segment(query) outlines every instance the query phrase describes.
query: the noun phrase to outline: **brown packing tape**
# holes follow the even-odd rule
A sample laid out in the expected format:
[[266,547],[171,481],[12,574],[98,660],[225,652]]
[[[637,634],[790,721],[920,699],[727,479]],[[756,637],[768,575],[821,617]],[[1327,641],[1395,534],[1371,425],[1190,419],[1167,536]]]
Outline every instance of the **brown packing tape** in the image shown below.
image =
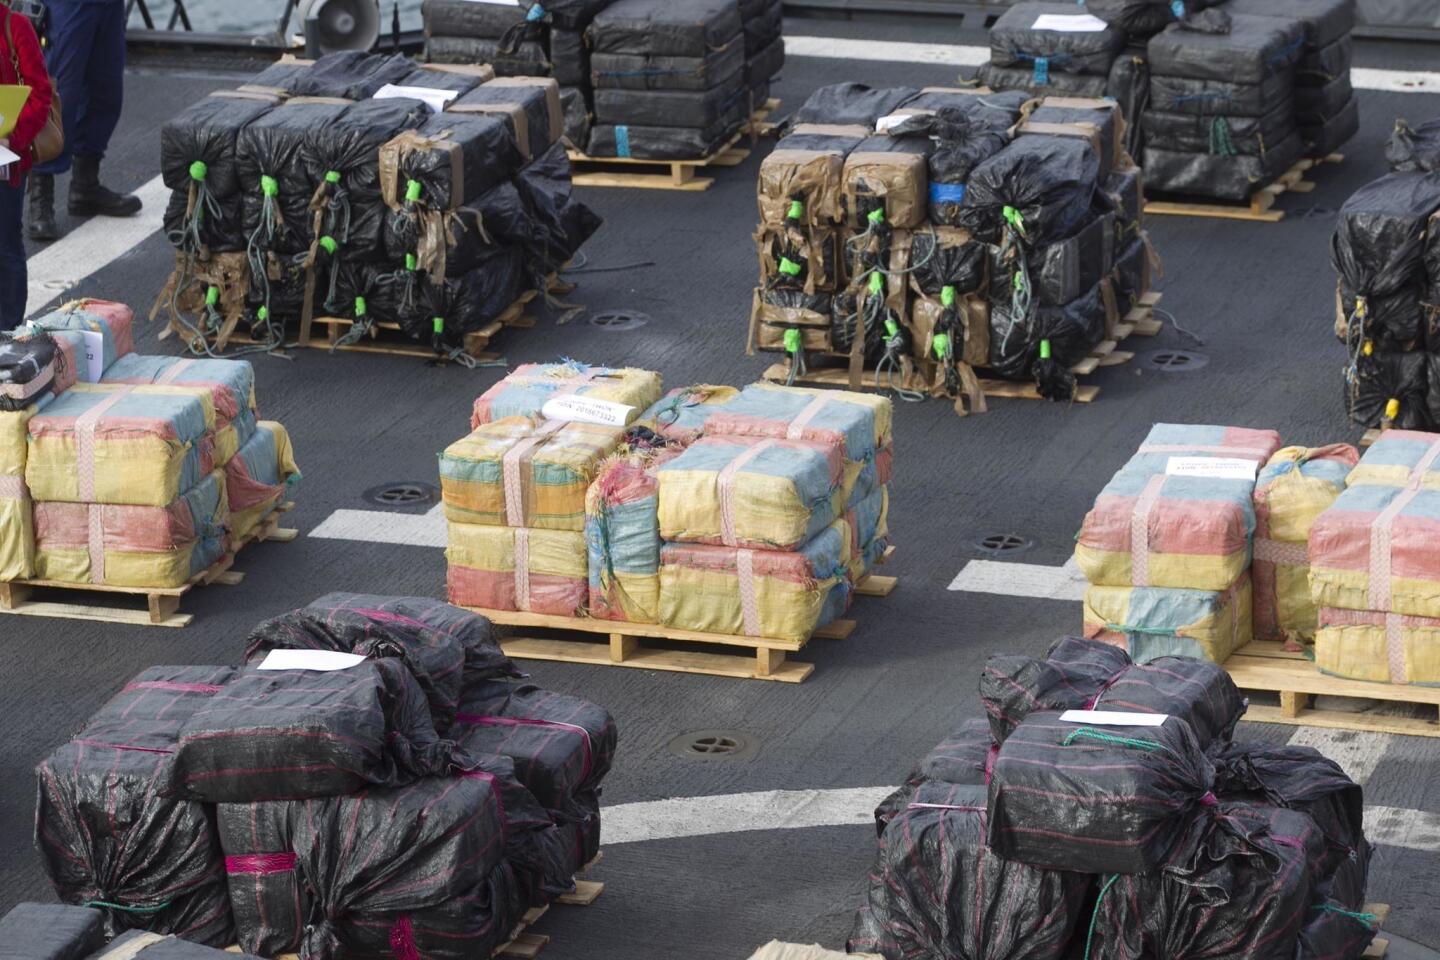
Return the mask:
[[243,99],[269,103],[277,106],[283,99],[279,93],[268,93],[259,88],[248,90],[242,88],[232,91],[215,91],[208,95],[215,98],[234,99]]
[[831,347],[830,329],[831,317],[807,309],[778,307],[764,303],[758,290],[753,303],[752,325],[756,332],[755,342],[758,349],[772,352],[785,350],[785,332],[790,329],[800,329],[802,349],[808,352],[828,352]]
[[353,104],[355,101],[347,98],[310,96],[290,98],[285,105],[316,104],[341,105],[341,106]]
[[1117,101],[1099,99],[1071,97],[1046,97],[1040,105],[1078,109],[1107,110],[1113,113],[1114,142],[1113,149],[1117,168],[1122,166],[1120,158],[1125,157],[1133,167],[1133,162],[1125,148],[1127,126]]
[[775,149],[762,162],[757,185],[757,195],[761,222],[773,224],[784,224],[792,196],[805,196],[805,221],[812,226],[840,220],[840,192],[845,160],[837,153],[821,151]]
[[1348,341],[1349,327],[1348,317],[1344,308],[1341,284],[1337,281],[1334,300],[1335,304],[1335,313],[1334,330],[1336,337],[1343,341]]
[[554,78],[544,77],[502,77],[491,81],[486,85],[491,86],[523,88],[542,87],[545,91],[548,117],[550,126],[548,139],[553,143],[562,138],[564,127],[564,113],[560,97],[560,86]]
[[1097,157],[1102,156],[1101,128],[1095,124],[1085,123],[1048,123],[1031,121],[1026,119],[1017,127],[1017,135],[1038,135],[1085,139],[1092,145]]
[[487,82],[495,79],[495,72],[492,66],[488,64],[459,64],[421,63],[418,68],[422,70],[477,78],[483,82]]
[[829,246],[829,264],[837,266],[836,250],[837,232],[830,228],[801,229],[792,225],[773,226],[761,223],[754,235],[759,262],[761,285],[777,275],[779,265],[771,247],[776,240],[782,240],[801,254],[807,265],[805,292],[810,295],[818,289],[833,290],[838,279],[826,272],[826,253]]
[[[988,364],[989,339],[989,303],[982,298],[967,295],[959,299],[957,305],[965,332],[958,356],[964,362],[977,367]],[[933,357],[932,347],[935,328],[944,312],[944,307],[938,299],[918,295],[911,301],[909,323],[913,338],[912,353],[917,359],[926,360]]]
[[906,230],[895,230],[892,235],[890,256],[887,268],[888,272],[886,279],[886,304],[901,325],[908,325],[908,301],[906,280],[911,246],[911,232]]
[[996,92],[987,86],[964,87],[930,86],[921,89],[921,93],[936,93],[970,95],[983,96],[992,94]]
[[511,118],[517,145],[521,153],[527,160],[533,158],[530,144],[528,118],[523,105],[516,103],[476,103],[453,107],[449,112],[461,114],[490,114],[507,115]]
[[283,101],[289,95],[287,90],[275,87],[269,87],[252,84],[243,84],[236,88],[235,92],[239,93],[263,95]]
[[405,205],[401,185],[402,167],[406,158],[413,153],[446,151],[449,155],[451,170],[451,201],[449,209],[453,210],[462,204],[467,195],[464,180],[464,159],[461,144],[445,138],[452,132],[447,131],[432,137],[425,137],[413,131],[404,131],[380,147],[378,164],[382,197],[387,206],[398,211]]
[[887,223],[896,228],[910,228],[924,223],[928,213],[928,165],[924,156],[907,153],[857,151],[850,154],[845,161],[843,196],[846,209],[853,219],[859,208],[858,201],[863,183],[867,195],[883,196]]
[[1106,276],[1100,282],[1100,288],[1101,300],[1106,312],[1106,319],[1105,330],[1107,339],[1112,338],[1115,330],[1121,319],[1118,309],[1118,302],[1112,276]]
[[869,127],[861,125],[817,124],[799,124],[792,127],[788,135],[810,135],[844,137],[857,137],[862,139],[871,135],[872,131]]

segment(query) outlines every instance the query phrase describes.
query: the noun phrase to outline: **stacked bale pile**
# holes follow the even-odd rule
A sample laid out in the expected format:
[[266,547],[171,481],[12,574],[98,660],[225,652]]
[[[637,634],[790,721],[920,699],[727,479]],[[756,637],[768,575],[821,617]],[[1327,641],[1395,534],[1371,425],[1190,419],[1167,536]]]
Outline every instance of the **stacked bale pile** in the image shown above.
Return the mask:
[[1314,521],[1309,540],[1312,596],[1319,609],[1319,626],[1315,641],[1315,660],[1321,671],[1343,677],[1377,682],[1440,684],[1440,603],[1436,602],[1433,526],[1440,505],[1439,434],[1392,429],[1382,434],[1347,477],[1345,491]]
[[1236,742],[1230,738],[1246,706],[1224,669],[1203,661],[1171,656],[1142,667],[1109,645],[1065,637],[1044,658],[994,656],[980,679],[980,692],[990,720],[966,722],[917,767],[903,787],[875,810],[881,845],[866,904],[857,916],[848,949],[887,957],[958,956],[1032,960],[1184,955],[1360,957],[1373,937],[1372,919],[1362,913],[1370,852],[1362,831],[1363,793],[1338,767],[1312,749]]
[[873,365],[890,384],[918,365],[935,393],[984,409],[976,367],[1009,379],[1032,380],[1047,399],[1069,399],[1077,386],[1069,368],[1087,357],[1148,288],[1152,252],[1143,227],[1144,182],[1125,149],[1125,126],[1115,103],[1060,97],[1035,103],[1024,93],[966,89],[880,90],[846,83],[817,91],[798,112],[794,129],[762,164],[758,188],[761,224],[756,236],[761,272],[752,307],[750,347],[790,354],[792,377],[805,372],[807,354],[844,356]]
[[759,384],[740,389],[704,386],[685,388],[660,399],[660,378],[651,372],[557,365],[523,367],[475,401],[474,432],[441,455],[441,474],[449,531],[449,586],[451,602],[467,606],[658,624],[681,630],[800,641],[847,610],[853,586],[881,561],[888,545],[889,480],[893,455],[890,401],[870,395],[802,390]]
[[1253,638],[1250,565],[1256,525],[1254,502],[1257,472],[1281,446],[1276,432],[1230,427],[1156,424],[1138,450],[1101,492],[1078,534],[1075,559],[1089,581],[1084,604],[1085,636],[1123,647],[1138,663],[1169,655],[1203,657],[1220,663]]
[[1369,427],[1393,425],[1409,429],[1428,430],[1440,425],[1440,346],[1436,333],[1440,307],[1440,174],[1416,168],[1390,174],[1358,190],[1342,207],[1332,242],[1332,262],[1338,275],[1335,332],[1345,345],[1347,358],[1344,374],[1347,412],[1353,421]]
[[257,420],[253,370],[247,362],[139,356],[133,353],[132,312],[120,303],[79,300],[38,318],[5,338],[0,354],[24,360],[31,377],[8,383],[0,412],[0,500],[0,580],[40,579],[77,584],[163,589],[181,587],[239,545],[291,495],[298,478],[288,434],[280,423]]
[[745,42],[745,81],[749,94],[751,113],[760,110],[769,98],[771,81],[780,73],[785,61],[785,50],[783,36],[783,0],[741,0],[740,6]]
[[[453,958],[487,956],[508,940],[523,913],[573,889],[573,873],[598,845],[598,788],[612,760],[617,733],[607,713],[591,704],[511,682],[520,673],[495,645],[488,621],[436,601],[336,594],[261,624],[252,632],[242,667],[154,667],[138,676],[38,767],[37,845],[60,900],[99,907],[108,935],[135,928],[273,957],[294,952],[310,957],[402,955]],[[533,726],[535,735],[506,733]]]
[[439,356],[459,356],[465,333],[481,329],[506,311],[523,291],[539,289],[599,225],[599,218],[570,196],[569,167],[559,140],[562,120],[558,88],[550,79],[496,79],[490,66],[419,66],[405,58],[344,53],[309,62],[282,60],[234,94],[216,94],[193,105],[162,127],[162,163],[172,194],[166,229],[179,253],[169,295],[172,317],[189,328],[193,349],[243,313],[256,340],[269,350],[284,344],[294,324],[319,314],[352,322],[342,344],[373,334],[376,323],[397,324],[413,338],[431,343]]

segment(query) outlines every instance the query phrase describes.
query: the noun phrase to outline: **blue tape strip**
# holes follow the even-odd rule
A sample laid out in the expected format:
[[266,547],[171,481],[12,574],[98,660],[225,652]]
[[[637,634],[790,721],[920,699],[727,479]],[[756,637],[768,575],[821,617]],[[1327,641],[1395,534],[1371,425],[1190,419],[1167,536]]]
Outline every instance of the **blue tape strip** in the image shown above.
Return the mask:
[[615,128],[615,140],[617,156],[623,158],[631,158],[631,151],[628,130],[628,126],[624,125],[617,125]]
[[929,187],[929,195],[930,203],[935,205],[942,204],[957,204],[963,201],[966,190],[966,184],[945,184],[932,182]]
[[1171,11],[1177,19],[1184,18],[1186,14],[1186,8],[1183,0],[1174,0],[1171,4]]
[[1049,85],[1049,57],[1036,57],[1034,61],[1033,79],[1034,85],[1041,86]]
[[527,22],[535,22],[540,20],[547,14],[542,5],[537,3],[530,8],[526,15]]

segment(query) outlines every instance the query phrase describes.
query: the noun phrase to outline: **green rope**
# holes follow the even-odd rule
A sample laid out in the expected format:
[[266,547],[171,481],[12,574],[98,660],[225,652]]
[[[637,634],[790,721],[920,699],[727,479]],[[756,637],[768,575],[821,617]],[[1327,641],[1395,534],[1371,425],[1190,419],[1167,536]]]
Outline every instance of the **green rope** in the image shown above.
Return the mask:
[[1170,628],[1160,628],[1137,626],[1107,622],[1106,629],[1112,632],[1160,636],[1169,636],[1175,634],[1175,630]]
[[95,900],[80,904],[81,907],[105,908],[140,914],[154,914],[169,908],[172,903],[168,900],[156,906],[131,906],[100,900]]
[[1071,746],[1076,739],[1083,737],[1096,740],[1115,745],[1130,746],[1150,750],[1166,750],[1165,745],[1156,742],[1132,738],[1118,737],[1089,727],[1080,727],[1068,734],[1061,742],[1061,746]]
[[1356,920],[1364,924],[1372,930],[1378,928],[1379,918],[1377,914],[1369,912],[1356,912],[1346,910],[1328,903],[1314,905],[1312,909],[1330,912]]
[[1228,120],[1222,116],[1218,116],[1212,119],[1209,132],[1209,153],[1224,156],[1236,156],[1238,151],[1234,144]]
[[1110,877],[1102,886],[1099,892],[1087,932],[1084,960],[1089,960],[1094,930],[1097,922],[1101,903],[1105,894],[1118,878],[1118,874]]

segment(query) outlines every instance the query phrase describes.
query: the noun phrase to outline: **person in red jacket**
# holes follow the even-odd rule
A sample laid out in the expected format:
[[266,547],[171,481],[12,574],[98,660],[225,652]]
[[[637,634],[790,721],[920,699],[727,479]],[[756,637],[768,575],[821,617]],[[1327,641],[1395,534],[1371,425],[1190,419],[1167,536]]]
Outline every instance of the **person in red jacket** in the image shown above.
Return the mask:
[[25,196],[25,181],[32,165],[32,143],[48,120],[53,92],[40,44],[29,19],[0,6],[0,80],[0,84],[21,84],[31,86],[31,92],[10,134],[0,142],[21,159],[0,170],[0,330],[13,329],[23,321],[26,310],[28,279],[22,221]]

